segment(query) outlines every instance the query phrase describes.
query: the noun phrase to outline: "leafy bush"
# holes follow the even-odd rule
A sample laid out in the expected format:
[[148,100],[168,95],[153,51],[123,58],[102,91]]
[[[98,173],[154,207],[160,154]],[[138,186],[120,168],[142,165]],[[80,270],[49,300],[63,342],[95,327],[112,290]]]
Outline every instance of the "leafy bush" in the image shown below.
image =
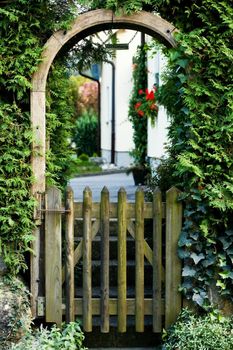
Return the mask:
[[210,314],[203,316],[196,316],[186,309],[182,311],[176,322],[165,334],[166,341],[162,349],[167,350],[233,350],[233,333],[232,318],[226,318],[219,315]]
[[71,322],[60,329],[55,326],[52,327],[51,330],[42,327],[34,332],[29,332],[19,343],[12,346],[10,350],[53,350],[84,350],[86,349],[83,345],[84,336],[78,323],[74,322]]
[[148,179],[148,183],[146,191],[146,196],[147,194],[148,199],[152,199],[152,195],[154,191],[157,187],[159,187],[163,194],[173,186],[177,186],[177,179],[174,173],[175,173],[174,165],[171,159],[169,158],[162,158],[154,173],[150,175]]
[[79,156],[80,161],[81,160],[82,161],[89,161],[89,156],[87,154],[83,153]]
[[77,119],[76,126],[74,133],[73,141],[76,143],[77,151],[78,155],[84,153],[90,156],[92,156],[93,153],[98,151],[98,120],[96,115],[88,112],[84,113],[81,117]]

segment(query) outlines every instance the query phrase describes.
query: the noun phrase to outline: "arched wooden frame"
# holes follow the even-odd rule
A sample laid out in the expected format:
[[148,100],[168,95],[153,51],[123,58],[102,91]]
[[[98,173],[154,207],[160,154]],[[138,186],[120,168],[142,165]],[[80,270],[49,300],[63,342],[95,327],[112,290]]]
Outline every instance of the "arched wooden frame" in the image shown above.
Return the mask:
[[168,46],[175,47],[175,41],[172,34],[176,30],[174,26],[157,15],[143,11],[129,16],[115,16],[113,12],[109,10],[99,9],[79,15],[73,23],[71,27],[68,31],[59,31],[54,33],[45,44],[42,56],[42,61],[32,79],[31,102],[31,119],[34,136],[32,158],[32,169],[35,179],[32,191],[34,193],[43,193],[45,190],[45,169],[46,163],[45,159],[46,131],[45,132],[46,124],[45,110],[46,102],[46,83],[49,70],[56,55],[65,44],[71,44],[93,33],[110,28],[121,28],[139,30],[158,38]]

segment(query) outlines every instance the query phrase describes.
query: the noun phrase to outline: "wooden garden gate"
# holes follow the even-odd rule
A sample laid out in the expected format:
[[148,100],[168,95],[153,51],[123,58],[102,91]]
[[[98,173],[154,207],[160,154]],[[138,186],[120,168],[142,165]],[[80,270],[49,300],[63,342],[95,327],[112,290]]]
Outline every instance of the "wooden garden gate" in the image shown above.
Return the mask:
[[[44,213],[45,241],[44,247],[45,267],[45,286],[44,295],[40,295],[37,299],[37,316],[45,316],[46,321],[60,324],[64,317],[68,322],[74,320],[76,316],[81,317],[84,331],[92,332],[92,318],[98,316],[101,332],[109,332],[110,319],[113,315],[117,320],[117,327],[119,332],[127,332],[127,316],[133,315],[135,319],[135,331],[144,332],[144,318],[150,314],[154,332],[161,332],[163,326],[167,327],[174,321],[181,308],[181,296],[178,290],[181,280],[181,263],[177,255],[177,243],[182,223],[182,204],[176,200],[179,192],[174,186],[166,193],[166,203],[162,203],[162,197],[159,189],[154,192],[152,202],[145,202],[143,190],[139,188],[135,194],[135,203],[128,203],[125,190],[121,188],[118,193],[118,203],[110,203],[107,187],[102,190],[100,203],[92,203],[92,194],[89,188],[84,189],[83,203],[74,202],[72,189],[67,187],[65,206],[62,206],[61,193],[57,188],[51,187],[46,191],[45,206],[39,210]],[[110,281],[115,273],[109,272],[111,267],[110,250],[115,256],[113,265],[116,272],[116,292],[113,296],[110,286]],[[133,295],[129,294],[127,281],[132,280],[132,272],[129,268],[128,255],[134,258]],[[92,272],[94,260],[96,265],[100,265],[99,287],[93,287],[92,283],[96,278],[98,272]],[[151,233],[149,239],[144,224],[150,218]],[[151,281],[151,290],[146,296],[145,287],[145,280]],[[99,242],[99,248],[92,251],[95,242]],[[93,257],[99,249],[100,253],[96,261]],[[149,273],[144,273],[146,266],[150,267]],[[111,230],[111,223],[115,222],[115,228]],[[78,226],[78,238],[75,231]],[[114,241],[114,249],[110,248]],[[62,226],[62,215],[64,220]]]

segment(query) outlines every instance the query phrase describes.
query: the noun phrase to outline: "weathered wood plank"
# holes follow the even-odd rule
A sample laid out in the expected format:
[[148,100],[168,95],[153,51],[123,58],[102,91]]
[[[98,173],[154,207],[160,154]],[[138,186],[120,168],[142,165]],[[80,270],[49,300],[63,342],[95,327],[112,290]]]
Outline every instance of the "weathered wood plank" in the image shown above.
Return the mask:
[[[83,254],[83,238],[82,238],[76,248],[74,252],[74,266],[78,263],[81,258]],[[92,225],[92,241],[93,241],[99,231],[100,225],[100,220],[96,220]],[[62,283],[66,282],[65,281],[65,269],[63,266],[62,273]]]
[[30,299],[32,318],[36,318],[37,316],[37,305],[36,301],[39,294],[39,287],[38,283],[40,274],[39,268],[40,264],[39,265],[40,257],[40,227],[36,226],[33,230],[33,235],[34,239],[31,244],[32,252],[30,256],[30,293],[31,291]]
[[[144,207],[144,218],[147,219],[152,218],[153,209],[152,207],[152,203],[150,202],[145,202]],[[80,202],[75,202],[74,205],[75,219],[82,218],[83,206],[84,205]],[[128,203],[127,206],[127,218],[130,219],[130,218],[134,219],[135,217],[135,204],[133,203]],[[100,215],[100,204],[98,203],[93,203],[92,216],[94,218],[99,219]],[[118,218],[117,217],[117,203],[110,203],[110,219]],[[165,211],[166,213],[165,207],[165,203],[163,203],[162,206],[162,215],[164,219],[165,217]]]
[[161,192],[158,188],[153,195],[153,331],[159,333],[160,333],[162,329],[161,306],[161,301],[162,295],[161,297],[162,269],[162,196]]
[[[150,264],[152,265],[153,261],[153,252],[148,243],[144,240],[144,252],[145,256]],[[129,220],[128,219],[127,229],[131,236],[135,239],[135,223]]]
[[101,193],[100,219],[101,244],[101,333],[109,333],[109,193],[108,188],[104,187]]
[[166,292],[165,297],[166,302],[165,317],[165,326],[168,327],[174,322],[181,309],[181,295],[178,289],[181,283],[181,262],[177,255],[178,241],[182,226],[182,206],[181,202],[176,201],[180,191],[174,187],[167,191],[166,198],[166,283],[165,288]]
[[126,294],[127,286],[127,282],[126,277],[127,279],[126,268],[127,264],[126,247],[126,227],[127,219],[126,215],[127,205],[127,198],[126,193],[124,188],[121,188],[118,193],[118,307],[117,305],[118,312],[118,332],[126,332],[127,311]]
[[74,198],[73,191],[71,187],[67,187],[66,194],[66,209],[70,211],[66,213],[66,230],[65,234],[66,244],[66,259],[65,263],[66,273],[66,321],[67,323],[75,321],[74,308],[74,215],[73,204]]
[[[50,211],[45,214],[45,285],[46,307],[46,322],[54,322],[58,324],[56,325],[61,325],[62,319],[62,282],[61,249],[61,214],[56,212],[52,212]],[[45,209],[59,209],[61,206],[61,191],[54,187],[50,187],[47,191],[45,205]]]
[[[96,316],[100,315],[101,306],[100,305],[100,299],[98,298],[92,298],[92,312],[93,316]],[[118,302],[117,298],[110,298],[109,301],[109,314],[112,316],[117,315],[117,308]],[[75,315],[80,316],[82,316],[83,305],[82,307],[83,302],[82,298],[76,298],[74,299],[75,309]],[[135,315],[135,299],[126,299],[127,307],[127,315],[131,316]],[[153,310],[152,306],[152,302],[153,302],[151,298],[145,298],[144,301],[145,311],[145,315],[152,315]],[[165,303],[163,298],[161,307],[162,311],[162,315],[164,315],[165,311]],[[39,297],[40,303],[42,306],[45,302],[45,298],[43,297]],[[66,306],[65,303],[65,299],[63,299],[63,302],[62,309],[64,315]],[[41,310],[40,316],[44,316],[43,306]]]
[[85,332],[92,332],[92,245],[91,228],[92,200],[92,194],[90,188],[86,187],[84,191],[83,206],[83,221],[84,219],[83,226],[83,328]]
[[135,300],[136,298],[135,306],[136,310],[135,311],[135,322],[136,332],[144,332],[144,192],[140,187],[135,194],[135,268],[136,272],[135,281]]

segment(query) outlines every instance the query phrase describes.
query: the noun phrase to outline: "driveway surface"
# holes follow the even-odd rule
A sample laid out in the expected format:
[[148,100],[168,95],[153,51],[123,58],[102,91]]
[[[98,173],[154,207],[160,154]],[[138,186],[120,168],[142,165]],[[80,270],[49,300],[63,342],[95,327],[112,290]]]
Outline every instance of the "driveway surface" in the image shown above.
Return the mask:
[[134,184],[132,174],[128,175],[124,173],[114,173],[116,174],[90,175],[92,176],[77,177],[69,181],[69,185],[73,188],[75,201],[82,201],[84,188],[87,186],[92,190],[92,194],[93,202],[97,202],[100,201],[100,194],[104,186],[108,188],[110,195],[110,202],[117,202],[117,194],[120,188],[124,187],[127,193],[127,197],[128,201],[134,201],[135,197],[135,192],[137,188]]

